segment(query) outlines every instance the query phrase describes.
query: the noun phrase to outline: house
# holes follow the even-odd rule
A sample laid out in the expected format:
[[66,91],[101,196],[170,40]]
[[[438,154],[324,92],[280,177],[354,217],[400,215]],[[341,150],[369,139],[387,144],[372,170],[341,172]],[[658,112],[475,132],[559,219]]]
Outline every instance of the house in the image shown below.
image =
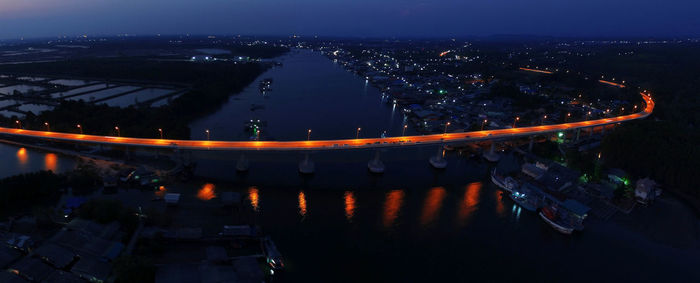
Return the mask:
[[75,263],[70,271],[82,278],[92,282],[102,282],[106,281],[110,273],[112,268],[110,264],[102,260],[97,257],[89,255],[81,255],[80,259]]
[[67,266],[74,261],[78,256],[70,250],[53,243],[47,243],[34,250],[35,255],[36,255],[47,263],[56,268],[61,269]]
[[17,274],[13,272],[4,270],[0,270],[0,282],[7,283],[26,283],[30,282],[26,280],[21,277]]
[[180,198],[180,194],[178,193],[166,193],[164,197],[164,199],[167,205],[173,205],[173,206],[178,204]]
[[576,171],[572,170],[557,163],[552,163],[547,171],[542,176],[538,181],[544,186],[547,190],[555,192],[560,192],[571,186],[575,185],[578,181],[580,174]]
[[9,270],[11,272],[19,275],[25,279],[36,282],[40,282],[44,280],[50,276],[54,271],[52,267],[44,263],[40,259],[29,257],[25,257],[10,267]]

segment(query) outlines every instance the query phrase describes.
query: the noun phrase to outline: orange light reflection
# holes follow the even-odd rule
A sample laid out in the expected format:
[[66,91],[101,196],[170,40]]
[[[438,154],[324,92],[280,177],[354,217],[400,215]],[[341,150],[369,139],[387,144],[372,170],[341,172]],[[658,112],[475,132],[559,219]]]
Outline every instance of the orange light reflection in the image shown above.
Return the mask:
[[55,172],[57,168],[57,155],[53,153],[47,153],[45,156],[45,168],[46,170],[50,170]]
[[446,190],[442,187],[436,187],[429,190],[424,205],[420,220],[421,225],[425,226],[429,224],[434,221],[437,217],[441,208],[443,199],[446,195]]
[[344,195],[345,207],[345,215],[348,221],[351,221],[354,215],[355,211],[355,198],[353,192],[349,191],[346,191]]
[[393,225],[400,211],[405,193],[401,190],[393,190],[386,194],[386,200],[384,204],[383,219],[383,227],[387,228]]
[[212,183],[207,183],[198,191],[197,196],[200,200],[208,201],[216,197],[215,191],[215,187]]
[[304,192],[302,191],[300,191],[298,197],[298,201],[299,213],[302,217],[306,216],[307,212],[307,205]]
[[248,197],[252,206],[253,210],[257,212],[259,209],[259,196],[257,187],[250,187],[248,191]]
[[458,216],[459,224],[462,225],[466,222],[476,209],[479,203],[479,199],[480,193],[482,186],[482,182],[475,182],[467,185],[463,199],[460,203],[459,207]]
[[26,149],[24,148],[20,148],[17,152],[17,157],[21,165],[23,165],[27,164],[28,159],[28,155]]

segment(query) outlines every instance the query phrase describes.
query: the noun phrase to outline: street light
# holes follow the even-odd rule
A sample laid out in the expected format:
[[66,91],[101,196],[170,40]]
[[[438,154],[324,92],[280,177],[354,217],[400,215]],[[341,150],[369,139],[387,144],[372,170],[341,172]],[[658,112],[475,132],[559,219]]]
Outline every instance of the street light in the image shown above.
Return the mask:
[[17,125],[19,130],[20,129],[22,128],[21,123],[19,120],[16,120],[15,122]]
[[488,120],[484,119],[481,126],[481,131],[485,130],[484,129],[484,127],[487,122],[487,121]]
[[83,130],[80,124],[78,124],[76,126],[79,130],[81,135],[82,133],[83,135]]
[[208,142],[210,139],[210,133],[209,129],[206,129],[205,131]]
[[356,133],[356,139],[359,139],[359,134],[361,130],[360,126],[359,128],[358,126]]
[[444,135],[445,133],[446,135],[448,127],[450,124],[450,122],[447,122],[445,125]]
[[159,128],[158,130],[160,135],[160,139],[163,139],[163,132],[162,128]]
[[45,122],[44,124],[46,127],[46,131],[50,131],[50,126],[48,122]]
[[118,135],[119,138],[121,136],[119,127],[117,126],[115,126],[115,129]]
[[565,123],[568,122],[568,118],[570,118],[571,114],[572,113],[567,113],[567,115],[565,119]]
[[588,120],[590,118],[591,112],[592,111],[588,111],[586,116],[586,120]]
[[514,120],[512,128],[515,128],[516,126],[516,122],[519,121],[520,118],[518,117],[517,116]]
[[544,115],[542,120],[541,123],[543,125],[545,120],[547,119],[547,115]]
[[307,141],[311,140],[310,139],[311,129],[308,129],[307,136]]
[[402,131],[402,136],[405,136],[405,132],[407,128],[407,125],[404,125]]

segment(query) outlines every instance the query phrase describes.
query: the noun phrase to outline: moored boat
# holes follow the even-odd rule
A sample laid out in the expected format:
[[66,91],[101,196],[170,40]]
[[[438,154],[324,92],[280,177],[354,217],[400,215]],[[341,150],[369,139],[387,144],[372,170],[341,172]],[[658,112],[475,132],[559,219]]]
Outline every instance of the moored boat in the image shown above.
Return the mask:
[[491,181],[500,188],[509,192],[513,192],[514,189],[518,187],[518,183],[516,180],[509,176],[505,176],[505,177],[501,175],[496,172],[496,168],[494,168],[491,173]]
[[567,221],[566,215],[562,213],[554,206],[549,206],[542,208],[539,214],[542,219],[553,228],[561,233],[566,234],[572,234],[574,227],[568,224],[571,221]]

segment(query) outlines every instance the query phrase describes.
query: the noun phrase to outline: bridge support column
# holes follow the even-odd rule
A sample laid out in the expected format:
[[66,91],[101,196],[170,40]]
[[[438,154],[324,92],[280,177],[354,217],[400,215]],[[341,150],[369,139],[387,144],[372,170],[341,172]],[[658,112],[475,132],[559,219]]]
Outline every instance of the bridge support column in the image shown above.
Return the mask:
[[529,139],[528,152],[532,152],[532,150],[534,142],[534,137],[532,136],[531,135]]
[[589,130],[590,130],[589,135],[589,137],[592,137],[593,136],[595,127],[590,127]]
[[315,166],[313,161],[310,158],[310,154],[307,152],[304,159],[299,164],[299,172],[303,174],[313,174],[315,170]]
[[499,154],[495,152],[495,146],[496,142],[495,141],[491,143],[491,145],[489,151],[485,152],[483,155],[488,161],[495,162],[499,160],[500,158]]
[[385,166],[379,157],[380,157],[380,150],[378,149],[377,148],[374,159],[370,160],[368,163],[368,169],[370,172],[379,174],[384,172],[385,168]]
[[601,135],[605,135],[605,131],[606,127],[605,125],[602,126]]
[[245,172],[249,170],[249,162],[244,153],[242,153],[237,162],[236,166],[236,170],[239,172]]
[[576,131],[576,136],[575,141],[578,141],[580,137],[580,134],[581,130],[579,127]]
[[443,146],[439,146],[441,147],[438,147],[437,154],[429,159],[429,163],[435,168],[438,169],[442,169],[446,168],[447,164],[447,162],[443,157],[443,153],[444,151]]

